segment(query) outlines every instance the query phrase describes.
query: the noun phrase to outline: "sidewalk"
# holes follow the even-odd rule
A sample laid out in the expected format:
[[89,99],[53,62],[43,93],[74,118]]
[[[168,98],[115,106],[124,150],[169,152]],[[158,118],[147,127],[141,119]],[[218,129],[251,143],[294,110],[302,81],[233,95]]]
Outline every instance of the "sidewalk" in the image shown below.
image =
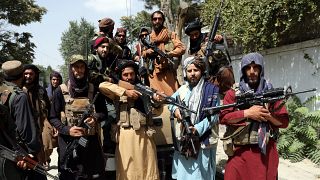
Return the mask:
[[[51,169],[48,171],[50,174],[58,176],[58,171],[57,167],[58,161],[58,156],[57,149],[56,147],[53,151],[52,155],[49,157],[51,157],[51,161],[50,166],[55,168]],[[48,177],[48,180],[52,180],[52,179]]]

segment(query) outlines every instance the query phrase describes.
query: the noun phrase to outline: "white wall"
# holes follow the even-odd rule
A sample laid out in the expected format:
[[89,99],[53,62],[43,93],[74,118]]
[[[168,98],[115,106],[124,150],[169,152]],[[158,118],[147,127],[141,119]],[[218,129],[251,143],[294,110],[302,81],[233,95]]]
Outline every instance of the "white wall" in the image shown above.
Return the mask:
[[[259,52],[264,56],[265,60],[265,75],[266,79],[272,83],[274,87],[286,87],[290,85],[292,86],[294,92],[308,89],[317,88],[317,92],[303,94],[299,95],[300,99],[303,101],[309,97],[315,95],[320,95],[320,39],[311,40],[303,42],[270,49]],[[239,80],[240,64],[242,55],[238,55],[236,56],[232,56],[232,64],[235,74],[236,82],[240,81]],[[311,107],[313,110],[320,109],[320,102],[317,102]],[[308,60],[304,58],[307,53],[314,63],[313,66]],[[319,68],[319,71],[316,69]]]

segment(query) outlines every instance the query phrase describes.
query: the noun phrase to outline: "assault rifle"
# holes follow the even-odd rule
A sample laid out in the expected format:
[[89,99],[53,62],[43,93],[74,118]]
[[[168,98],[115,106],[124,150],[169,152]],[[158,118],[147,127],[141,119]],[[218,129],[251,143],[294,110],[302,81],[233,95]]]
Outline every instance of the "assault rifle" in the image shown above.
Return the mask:
[[133,85],[127,82],[120,80],[119,82],[119,86],[124,88],[127,89],[136,90],[142,94],[149,95],[147,96],[153,97],[154,94],[156,94],[164,98],[164,103],[169,104],[171,104],[183,109],[187,110],[188,111],[196,114],[196,112],[192,110],[191,110],[187,107],[186,106],[179,103],[173,98],[157,91],[157,90],[151,88],[147,86],[145,86],[141,84],[137,84]]
[[284,88],[277,88],[266,91],[260,94],[257,94],[252,91],[250,91],[237,95],[236,96],[236,102],[234,103],[220,106],[205,108],[201,109],[204,111],[208,114],[210,115],[215,114],[220,112],[220,110],[226,109],[231,107],[243,109],[244,108],[248,108],[254,105],[262,105],[266,103],[274,103],[279,100],[287,99],[292,96],[298,94],[300,94],[310,92],[318,90],[315,88],[308,90],[301,91],[293,93],[290,85],[285,91]]
[[[180,153],[186,157],[187,160],[190,157],[197,159],[198,153],[199,147],[200,149],[199,137],[190,130],[190,126],[192,125],[190,117],[190,113],[185,109],[179,108],[181,115],[182,119],[181,122],[184,128],[184,132],[182,132],[183,134],[180,140],[179,151]],[[185,106],[185,103],[181,100],[179,94],[177,97],[177,102]]]
[[55,180],[59,180],[59,178],[47,172],[45,167],[41,165],[37,161],[33,160],[23,148],[17,144],[16,145],[15,151],[12,150],[0,144],[0,156],[1,156],[6,159],[16,163],[23,160],[26,163],[27,169],[30,169],[35,171],[41,174],[49,177]]
[[171,57],[170,57],[165,53],[159,49],[156,45],[152,43],[148,40],[146,39],[148,38],[144,38],[141,40],[144,45],[149,48],[150,48],[159,55],[163,58],[167,59],[171,64],[175,64],[174,63]]
[[[85,136],[81,136],[80,138],[75,137],[67,146],[65,154],[63,158],[63,168],[67,170],[71,170],[72,171],[68,166],[69,160],[78,158],[77,149],[79,146],[79,145],[85,148],[88,146],[88,141],[86,137]],[[86,129],[91,129],[92,127],[85,122],[86,119],[93,116],[94,110],[94,104],[97,98],[100,93],[98,92],[90,104],[87,110],[83,112],[83,113],[80,120],[79,120],[77,125],[78,127],[82,127]]]
[[224,0],[221,0],[220,7],[218,10],[217,14],[215,15],[214,22],[211,28],[209,36],[207,45],[206,47],[204,60],[206,65],[205,77],[208,79],[209,79],[209,56],[211,56],[216,48],[216,46],[214,42],[214,39],[216,35],[219,26],[220,20],[220,15],[222,7],[224,3]]

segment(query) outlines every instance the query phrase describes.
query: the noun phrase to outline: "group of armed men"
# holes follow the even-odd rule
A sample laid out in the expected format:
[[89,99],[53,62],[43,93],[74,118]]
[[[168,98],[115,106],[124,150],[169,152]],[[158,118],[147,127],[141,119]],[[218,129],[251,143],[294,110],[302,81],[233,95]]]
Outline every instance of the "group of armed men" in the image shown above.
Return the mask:
[[[1,179],[25,179],[36,180],[47,179],[45,171],[50,169],[50,158],[53,148],[57,147],[59,180],[115,179],[120,180],[155,180],[160,179],[157,157],[157,146],[154,138],[158,131],[155,127],[160,124],[154,120],[156,115],[161,118],[160,127],[166,121],[172,121],[173,142],[187,147],[175,147],[174,153],[167,156],[173,156],[170,179],[187,180],[201,179],[206,180],[215,180],[216,168],[216,154],[219,124],[227,125],[227,131],[224,140],[225,151],[229,158],[225,168],[224,180],[240,179],[277,180],[278,154],[276,146],[278,128],[285,128],[288,124],[288,114],[285,107],[279,102],[264,105],[255,105],[243,108],[226,108],[214,113],[206,113],[203,109],[222,105],[235,103],[237,94],[252,91],[259,93],[272,89],[272,85],[264,79],[264,64],[262,55],[256,52],[244,55],[242,59],[240,81],[236,85],[232,68],[228,63],[217,63],[222,58],[217,58],[218,54],[212,54],[209,60],[210,74],[206,77],[208,66],[203,59],[208,38],[206,33],[201,33],[201,24],[198,20],[186,26],[185,32],[190,38],[190,47],[188,51],[188,57],[180,62],[180,57],[185,53],[186,47],[180,40],[177,35],[164,26],[165,17],[161,10],[151,13],[152,30],[145,27],[141,28],[135,54],[126,45],[126,28],[118,28],[113,38],[114,21],[109,18],[99,19],[99,31],[92,41],[92,53],[87,57],[75,54],[69,58],[68,80],[63,84],[61,74],[55,71],[51,73],[49,87],[45,89],[39,85],[39,69],[34,65],[24,65],[18,60],[7,61],[1,65],[4,78],[1,87],[1,104],[7,106],[10,114],[6,120],[1,117],[0,144],[17,153],[13,163],[5,158],[1,150],[0,162]],[[115,157],[115,173],[108,173],[107,161]],[[178,68],[182,68],[183,83],[177,80]],[[222,43],[225,39],[216,34],[215,43]],[[30,164],[26,157],[33,159],[36,164]],[[40,171],[34,171],[34,166],[40,167]],[[159,54],[158,49],[166,55]]]

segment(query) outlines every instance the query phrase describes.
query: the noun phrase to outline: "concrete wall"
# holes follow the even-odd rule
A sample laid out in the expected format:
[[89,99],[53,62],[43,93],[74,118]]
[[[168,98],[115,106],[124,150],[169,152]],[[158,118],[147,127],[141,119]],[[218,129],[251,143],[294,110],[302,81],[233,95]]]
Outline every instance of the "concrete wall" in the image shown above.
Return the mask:
[[[259,52],[264,56],[265,60],[265,75],[266,79],[273,83],[273,87],[286,87],[290,85],[292,86],[294,92],[297,91],[301,91],[306,89],[317,88],[317,91],[314,93],[308,93],[299,95],[299,98],[303,101],[309,97],[315,95],[320,95],[320,39],[314,39],[316,40],[305,41],[305,42],[288,45]],[[236,81],[237,83],[239,80],[240,64],[242,55],[231,56],[232,60],[232,65],[234,69]],[[320,102],[318,101],[312,105],[311,109],[316,110],[320,110]]]

